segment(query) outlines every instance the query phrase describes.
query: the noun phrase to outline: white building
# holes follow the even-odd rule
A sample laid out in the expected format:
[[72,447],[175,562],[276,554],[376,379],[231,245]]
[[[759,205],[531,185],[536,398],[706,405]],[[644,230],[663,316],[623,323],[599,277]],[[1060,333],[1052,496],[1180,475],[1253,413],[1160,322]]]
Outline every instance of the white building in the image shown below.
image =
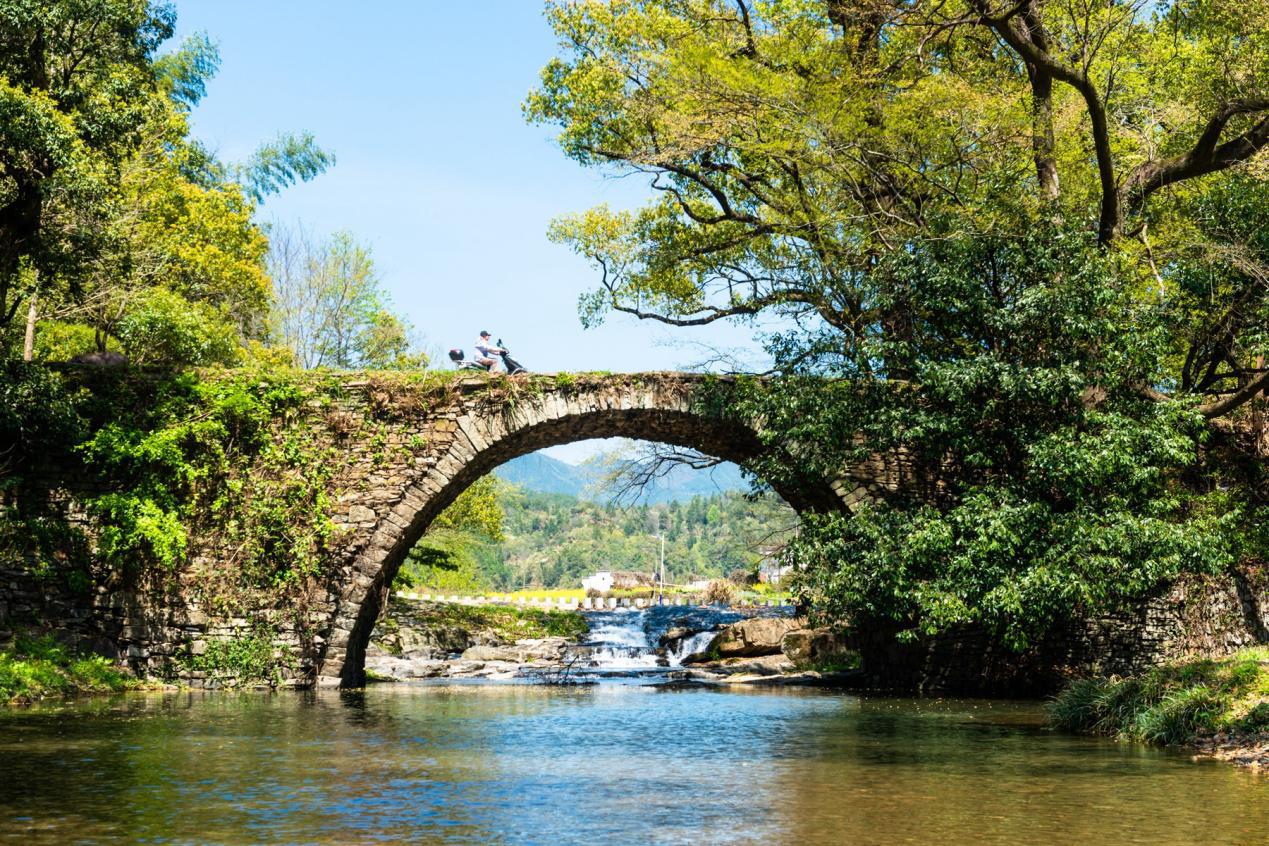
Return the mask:
[[600,571],[582,580],[582,585],[585,590],[605,593],[614,589],[635,589],[653,587],[658,583],[654,574],[631,571]]
[[612,590],[614,581],[612,571],[600,571],[582,580],[582,587],[588,592],[594,591],[600,593],[605,593]]

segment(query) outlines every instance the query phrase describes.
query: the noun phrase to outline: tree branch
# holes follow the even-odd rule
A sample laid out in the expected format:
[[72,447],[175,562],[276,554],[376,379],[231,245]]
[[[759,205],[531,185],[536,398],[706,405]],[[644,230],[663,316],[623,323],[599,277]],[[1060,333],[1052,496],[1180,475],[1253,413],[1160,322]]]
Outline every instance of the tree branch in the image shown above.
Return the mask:
[[1263,391],[1269,390],[1269,370],[1265,370],[1237,391],[1232,394],[1217,401],[1200,406],[1197,410],[1205,417],[1211,419],[1228,413],[1254,399],[1257,394]]
[[1166,159],[1147,161],[1135,168],[1124,181],[1121,192],[1124,207],[1131,212],[1138,212],[1152,193],[1171,184],[1223,170],[1253,157],[1269,143],[1269,117],[1263,118],[1245,132],[1218,146],[1219,141],[1230,120],[1237,116],[1269,111],[1269,98],[1236,101],[1226,104],[1211,117],[1193,148],[1183,154]]
[[1119,191],[1116,184],[1108,121],[1105,105],[1096,87],[1083,71],[1071,67],[1055,59],[1047,50],[1040,47],[1019,15],[1030,3],[1023,2],[1010,11],[1000,15],[992,14],[989,0],[973,0],[974,7],[980,14],[984,23],[995,31],[1000,38],[1026,62],[1035,65],[1037,69],[1072,87],[1081,95],[1090,119],[1102,196],[1099,220],[1098,241],[1105,247],[1120,233],[1122,223]]

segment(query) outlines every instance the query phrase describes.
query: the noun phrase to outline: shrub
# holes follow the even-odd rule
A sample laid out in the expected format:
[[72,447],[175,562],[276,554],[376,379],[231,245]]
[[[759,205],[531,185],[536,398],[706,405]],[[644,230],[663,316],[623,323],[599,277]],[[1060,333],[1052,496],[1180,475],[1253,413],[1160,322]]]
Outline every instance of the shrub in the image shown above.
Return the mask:
[[34,358],[39,361],[68,361],[76,356],[97,351],[97,332],[92,326],[85,324],[54,320],[38,322],[35,335]]
[[709,582],[702,595],[702,601],[707,604],[717,604],[730,605],[735,601],[738,592],[736,587],[731,581],[717,579]]
[[177,294],[162,288],[154,288],[137,297],[129,306],[117,329],[117,334],[124,350],[135,363],[142,364],[182,365],[238,364],[242,358],[235,329],[217,310],[203,303],[191,302]]
[[27,701],[54,696],[67,696],[80,693],[106,692],[122,690],[128,683],[121,672],[100,656],[82,656],[60,644],[50,635],[34,637],[22,635],[17,638],[12,651],[0,652],[0,701]]
[[281,681],[283,669],[287,666],[288,655],[278,653],[273,644],[274,632],[264,627],[258,627],[252,631],[229,639],[209,641],[204,654],[187,658],[186,663],[191,669],[205,673],[208,679],[226,686],[244,686],[258,684],[276,685]]

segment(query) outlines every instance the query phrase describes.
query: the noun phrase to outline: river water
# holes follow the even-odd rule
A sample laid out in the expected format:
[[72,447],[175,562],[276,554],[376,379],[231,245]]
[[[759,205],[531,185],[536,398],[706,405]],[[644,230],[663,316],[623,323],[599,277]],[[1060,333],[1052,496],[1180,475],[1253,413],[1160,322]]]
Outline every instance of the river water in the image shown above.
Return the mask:
[[0,713],[0,842],[31,844],[99,843],[744,844],[939,844],[1256,844],[1269,843],[1269,779],[1222,764],[1192,761],[1182,754],[1054,733],[1044,729],[1038,704],[872,698],[812,690],[715,690],[612,682],[582,687],[452,682],[440,684],[376,685],[364,692],[143,694]]

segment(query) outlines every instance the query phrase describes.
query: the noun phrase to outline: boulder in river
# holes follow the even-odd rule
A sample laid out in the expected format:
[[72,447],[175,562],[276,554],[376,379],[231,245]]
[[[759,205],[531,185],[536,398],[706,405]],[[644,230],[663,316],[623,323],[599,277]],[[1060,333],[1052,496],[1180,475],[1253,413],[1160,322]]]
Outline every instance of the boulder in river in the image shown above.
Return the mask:
[[788,632],[784,637],[780,649],[788,659],[798,666],[802,666],[845,658],[850,652],[843,632],[828,628],[801,629]]
[[475,645],[462,652],[462,660],[471,661],[525,663],[535,661],[557,661],[561,659],[569,642],[568,638],[558,637],[519,640],[513,645]]
[[659,646],[663,647],[672,648],[673,645],[695,633],[692,629],[682,626],[676,625],[665,631],[660,637],[658,641]]
[[400,680],[430,678],[442,675],[448,668],[448,662],[441,660],[431,660],[423,658],[405,658],[393,656],[381,655],[379,656],[368,656],[365,664],[367,672],[380,679]]
[[787,633],[801,628],[806,624],[803,620],[775,617],[759,617],[733,623],[718,634],[705,652],[722,658],[745,657],[780,654],[782,641]]
[[488,662],[492,661],[518,663],[522,660],[522,652],[517,646],[476,645],[462,652],[462,661]]

